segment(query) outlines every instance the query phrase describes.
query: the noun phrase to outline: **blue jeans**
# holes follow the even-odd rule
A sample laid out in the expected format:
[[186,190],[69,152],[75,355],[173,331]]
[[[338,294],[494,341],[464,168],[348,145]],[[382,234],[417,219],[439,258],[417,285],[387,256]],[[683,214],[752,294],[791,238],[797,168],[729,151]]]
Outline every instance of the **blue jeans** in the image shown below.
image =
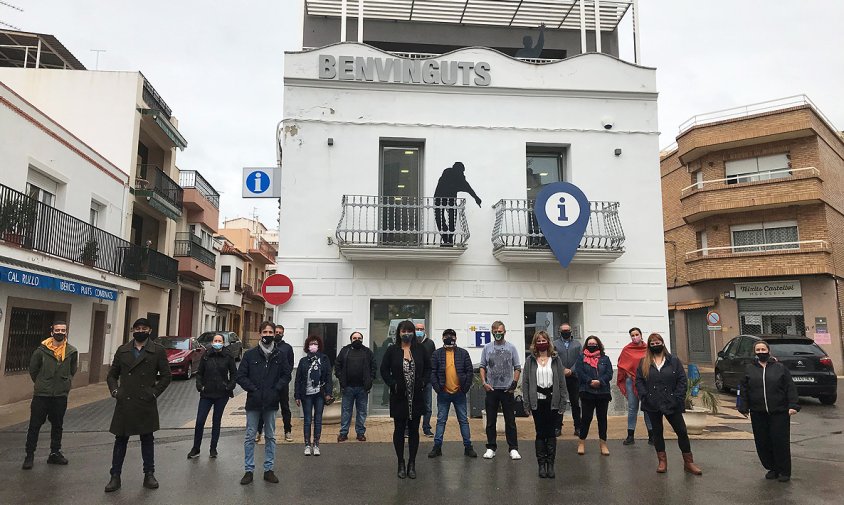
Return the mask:
[[430,423],[432,415],[432,397],[433,391],[432,386],[429,382],[424,388],[423,395],[425,399],[426,409],[423,417],[422,428],[424,433],[427,434],[431,432],[432,428]]
[[434,441],[434,446],[441,446],[443,442],[443,438],[450,407],[453,403],[460,428],[460,431],[463,441],[465,447],[470,447],[472,444],[470,436],[470,429],[467,414],[467,395],[460,390],[459,392],[452,394],[446,392],[438,393],[437,398],[437,408],[438,406],[436,431]]
[[347,436],[349,431],[353,405],[356,411],[355,428],[356,436],[363,436],[366,430],[365,423],[367,417],[368,401],[368,392],[362,387],[346,387],[342,393],[342,404],[340,430],[340,435]]
[[[638,413],[640,408],[639,398],[635,395],[635,384],[631,377],[626,377],[626,384],[628,408],[628,422],[627,424],[628,430],[635,430],[637,422]],[[644,420],[646,427],[649,432],[652,430],[651,419],[646,415],[644,415]]]
[[225,406],[230,398],[226,396],[218,399],[200,398],[198,406],[194,437],[193,449],[199,450],[203,436],[204,429],[208,415],[213,406],[214,412],[212,418],[211,445],[211,449],[216,449],[220,435],[222,418]]
[[255,439],[259,420],[263,419],[264,427],[265,450],[264,471],[268,471],[273,470],[276,445],[274,436],[275,426],[276,410],[267,410],[263,411],[255,410],[246,410],[247,421],[246,432],[244,441],[245,461],[245,471],[249,472],[253,472],[255,467],[254,460],[254,449],[256,444]]
[[322,418],[325,400],[322,393],[311,395],[305,395],[301,401],[304,414],[304,443],[310,445],[311,443],[311,426],[313,423],[313,444],[318,446],[321,435],[322,423]]

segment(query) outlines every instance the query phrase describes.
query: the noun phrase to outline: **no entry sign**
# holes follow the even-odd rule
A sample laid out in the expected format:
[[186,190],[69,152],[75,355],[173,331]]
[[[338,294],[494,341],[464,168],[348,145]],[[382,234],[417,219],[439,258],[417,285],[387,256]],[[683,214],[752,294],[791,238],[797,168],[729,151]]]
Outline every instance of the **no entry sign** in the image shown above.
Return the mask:
[[289,301],[293,294],[293,284],[290,278],[282,274],[273,274],[266,279],[262,286],[262,294],[267,303],[274,305],[281,305]]

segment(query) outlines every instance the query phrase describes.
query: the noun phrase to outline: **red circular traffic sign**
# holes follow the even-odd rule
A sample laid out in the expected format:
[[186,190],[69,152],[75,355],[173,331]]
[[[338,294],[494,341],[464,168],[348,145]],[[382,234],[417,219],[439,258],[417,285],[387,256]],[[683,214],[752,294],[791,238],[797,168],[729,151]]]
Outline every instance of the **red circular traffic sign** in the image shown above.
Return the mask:
[[281,305],[289,301],[293,294],[293,284],[290,278],[282,274],[274,274],[266,278],[261,287],[262,294],[267,303],[274,305]]

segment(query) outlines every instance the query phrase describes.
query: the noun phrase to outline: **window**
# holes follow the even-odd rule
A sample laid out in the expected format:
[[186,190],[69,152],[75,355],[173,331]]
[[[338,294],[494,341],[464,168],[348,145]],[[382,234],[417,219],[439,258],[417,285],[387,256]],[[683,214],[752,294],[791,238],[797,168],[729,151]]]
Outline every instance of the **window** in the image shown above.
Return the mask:
[[736,355],[739,357],[750,357],[753,350],[753,345],[756,341],[750,338],[741,338],[738,346],[736,350]]
[[545,148],[528,146],[526,154],[526,176],[527,200],[534,200],[540,189],[546,185],[564,180],[564,151],[558,148]]
[[89,224],[95,227],[99,226],[101,213],[103,212],[104,206],[92,199],[91,201],[89,219]]
[[421,238],[419,234],[422,221],[421,209],[422,185],[422,161],[424,150],[424,144],[420,142],[402,142],[382,140],[380,144],[380,189],[378,205],[380,234],[379,238],[380,244],[412,245],[419,242]]
[[11,308],[9,318],[8,341],[6,352],[5,373],[23,372],[28,370],[30,359],[35,350],[49,333],[50,326],[55,319],[67,319],[62,313],[58,315],[51,311],[20,308]]
[[799,238],[797,221],[781,221],[777,222],[735,226],[731,227],[733,252],[756,252],[770,250],[793,249],[799,248]]
[[59,189],[59,182],[30,166],[27,176],[26,194],[32,198],[40,202],[50,206],[55,206],[55,199]]
[[704,229],[704,231],[696,231],[696,249],[700,251],[702,255],[708,255],[709,251],[708,250],[708,240],[707,233]]
[[727,184],[734,184],[738,183],[759,181],[787,177],[791,175],[790,167],[791,169],[790,155],[786,154],[773,155],[725,162],[726,172]]
[[240,291],[242,288],[242,276],[243,272],[241,268],[236,268],[235,283],[235,290]]
[[225,291],[230,289],[231,271],[231,266],[221,266],[221,272],[220,285],[219,289]]
[[30,197],[36,200],[49,206],[54,206],[55,200],[55,193],[52,193],[32,183],[27,183],[26,188],[26,194]]

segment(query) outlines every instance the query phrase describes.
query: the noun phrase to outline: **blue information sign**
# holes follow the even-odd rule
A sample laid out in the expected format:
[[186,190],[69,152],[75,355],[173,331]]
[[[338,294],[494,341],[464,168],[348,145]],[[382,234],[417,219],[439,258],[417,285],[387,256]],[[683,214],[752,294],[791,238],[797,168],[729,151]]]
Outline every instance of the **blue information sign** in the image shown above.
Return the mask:
[[558,182],[544,186],[537,196],[534,208],[534,213],[541,230],[554,254],[563,267],[567,267],[574,257],[590,219],[590,204],[584,193],[576,185],[566,182]]
[[0,282],[8,283],[26,286],[39,289],[43,289],[89,297],[112,301],[117,301],[117,291],[103,288],[79,282],[62,279],[42,274],[30,272],[2,266],[0,266]]

